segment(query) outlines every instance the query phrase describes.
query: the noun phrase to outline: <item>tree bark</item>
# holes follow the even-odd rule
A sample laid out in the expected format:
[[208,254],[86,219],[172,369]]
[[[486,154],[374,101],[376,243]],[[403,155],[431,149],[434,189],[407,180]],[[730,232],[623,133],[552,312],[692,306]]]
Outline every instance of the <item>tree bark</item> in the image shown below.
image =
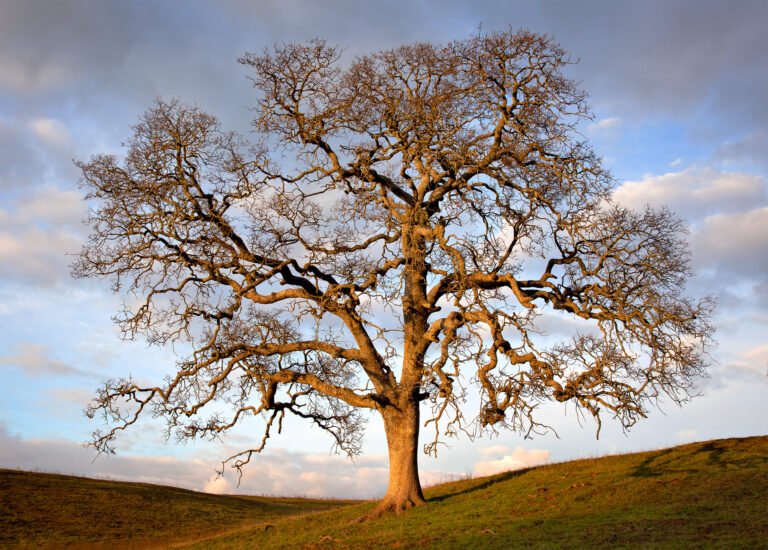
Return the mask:
[[419,479],[418,466],[419,406],[418,399],[410,398],[396,408],[390,406],[382,411],[388,446],[389,460],[389,482],[387,491],[384,498],[372,512],[358,519],[359,522],[377,518],[386,513],[391,512],[400,513],[409,508],[420,505],[425,503]]

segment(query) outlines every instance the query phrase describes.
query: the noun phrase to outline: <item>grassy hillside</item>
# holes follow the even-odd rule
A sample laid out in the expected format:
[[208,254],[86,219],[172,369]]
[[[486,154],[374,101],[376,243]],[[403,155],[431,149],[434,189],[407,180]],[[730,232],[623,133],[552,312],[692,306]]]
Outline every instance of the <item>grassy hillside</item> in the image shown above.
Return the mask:
[[350,505],[350,501],[342,501],[214,495],[158,485],[100,480],[78,477],[0,469],[0,548],[30,547],[71,548],[163,548],[178,542],[193,541],[277,519]]
[[[401,515],[359,525],[348,522],[370,510],[374,503],[364,503],[210,495],[161,486],[104,481],[56,475],[0,470],[0,546],[161,547],[206,548],[578,548],[685,548],[689,547],[768,548],[768,436],[703,442],[657,451],[562,463],[437,486],[426,491],[428,504]],[[318,513],[298,518],[309,511]]]
[[347,522],[371,509],[374,504],[362,504],[304,518],[300,522],[290,519],[280,521],[267,531],[255,529],[208,541],[194,548],[476,548],[688,548],[693,547],[768,548],[768,436],[697,443],[658,451],[562,463],[437,486],[426,492],[428,504],[398,516],[356,526]]

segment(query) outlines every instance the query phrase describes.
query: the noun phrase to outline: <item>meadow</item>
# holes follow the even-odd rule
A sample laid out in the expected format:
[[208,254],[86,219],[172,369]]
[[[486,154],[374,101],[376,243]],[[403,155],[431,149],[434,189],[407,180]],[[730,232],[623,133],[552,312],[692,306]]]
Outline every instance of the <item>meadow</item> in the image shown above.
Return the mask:
[[213,495],[167,487],[0,469],[0,503],[4,512],[0,517],[0,545],[7,547],[144,548],[382,548],[687,548],[691,547],[768,548],[768,436],[702,442],[647,452],[571,461],[438,485],[425,490],[427,504],[402,514],[362,524],[352,523],[376,504],[372,502]]

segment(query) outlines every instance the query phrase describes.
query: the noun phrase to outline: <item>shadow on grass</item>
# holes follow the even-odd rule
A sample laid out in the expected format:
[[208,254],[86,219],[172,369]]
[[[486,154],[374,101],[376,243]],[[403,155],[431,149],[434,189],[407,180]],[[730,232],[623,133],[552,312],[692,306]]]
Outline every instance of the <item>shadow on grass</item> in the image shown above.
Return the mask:
[[738,448],[738,444],[746,440],[719,440],[693,444],[686,446],[658,451],[647,457],[631,474],[636,477],[658,477],[667,474],[677,474],[684,473],[697,474],[702,467],[698,464],[689,465],[688,460],[695,459],[700,455],[704,455],[709,466],[720,469],[733,468],[748,468],[757,466],[761,462],[768,462],[768,457],[756,455],[740,456],[742,449]]
[[[494,485],[525,474],[535,469],[532,467],[501,473],[503,474],[498,474],[476,485],[446,493],[438,496],[428,498],[427,502],[439,502],[457,496],[472,493],[489,487]],[[472,483],[470,481],[466,483]]]
[[665,449],[649,456],[641,462],[631,474],[634,477],[658,477],[672,472],[671,465],[678,456],[668,457],[673,451],[673,449]]

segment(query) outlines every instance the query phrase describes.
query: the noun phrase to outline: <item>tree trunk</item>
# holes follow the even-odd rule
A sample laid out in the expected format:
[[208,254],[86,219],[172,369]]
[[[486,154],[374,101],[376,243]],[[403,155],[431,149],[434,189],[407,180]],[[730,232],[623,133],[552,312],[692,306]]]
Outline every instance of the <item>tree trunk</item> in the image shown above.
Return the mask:
[[396,410],[392,406],[382,411],[388,444],[389,462],[389,483],[385,497],[373,511],[357,520],[364,521],[376,518],[387,512],[400,513],[405,510],[425,503],[419,479],[417,459],[418,455],[419,417],[419,403],[414,399],[410,399]]

